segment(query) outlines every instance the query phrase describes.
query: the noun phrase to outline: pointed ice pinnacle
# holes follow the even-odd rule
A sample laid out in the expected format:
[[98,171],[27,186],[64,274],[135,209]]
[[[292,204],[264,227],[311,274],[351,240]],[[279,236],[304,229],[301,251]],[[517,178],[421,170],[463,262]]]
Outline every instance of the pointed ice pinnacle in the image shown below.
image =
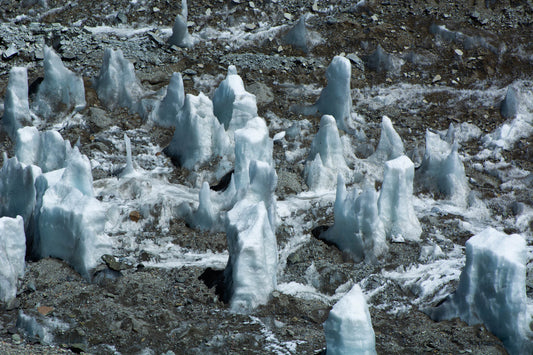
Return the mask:
[[351,63],[347,58],[339,56],[335,56],[326,71],[326,77],[328,82],[327,86],[323,89],[319,98],[315,105],[317,110],[321,113],[331,115],[336,119],[338,128],[347,131],[346,120],[350,118],[352,102],[350,90],[351,68]]
[[323,233],[320,237],[337,245],[341,251],[348,253],[357,263],[364,259],[371,263],[377,263],[380,256],[384,255],[388,249],[386,242],[384,226],[379,217],[377,202],[378,199],[376,191],[372,188],[367,188],[358,196],[355,190],[347,194],[344,181],[339,173],[337,181],[337,191],[336,200],[334,206],[334,213],[335,221],[333,226]]
[[172,34],[168,41],[169,45],[175,45],[181,47],[191,47],[194,42],[192,36],[188,33],[187,22],[188,13],[187,4],[187,0],[182,0],[182,13],[176,16],[174,25],[172,30]]
[[367,59],[367,66],[372,70],[377,71],[375,72],[389,71],[393,70],[394,66],[393,65],[393,61],[391,55],[385,52],[381,46],[382,45],[378,45],[376,51],[371,54]]
[[305,18],[303,15],[296,24],[289,31],[283,38],[284,42],[293,46],[307,53],[308,52],[307,39],[307,32],[305,22]]
[[513,87],[509,86],[506,95],[504,99],[500,105],[500,111],[501,115],[505,118],[513,118],[516,116],[518,108],[518,100],[516,91]]
[[198,209],[194,212],[192,216],[191,221],[192,226],[201,230],[209,230],[214,224],[216,220],[216,217],[211,200],[210,193],[210,188],[208,182],[203,182],[202,187],[199,193],[199,204]]
[[95,79],[94,84],[99,99],[107,108],[114,109],[118,107],[125,107],[134,112],[140,111],[139,99],[143,94],[143,90],[139,81],[135,76],[133,64],[125,59],[121,50],[114,51],[107,47],[104,52],[103,61],[98,77]]
[[205,163],[218,156],[224,156],[228,151],[230,146],[230,142],[224,128],[213,114],[213,103],[203,93],[199,93],[198,97],[187,93],[185,100],[181,117],[177,124],[172,141],[169,146],[165,149],[165,153],[177,160],[179,164],[187,169],[191,170],[196,168],[201,164]]
[[26,239],[24,231],[24,221],[20,215],[15,218],[5,217],[0,217],[0,304],[4,303],[7,305],[15,299],[17,292],[17,286],[18,280],[24,275],[26,246]]
[[21,127],[23,123],[31,123],[31,118],[28,97],[28,90],[27,69],[23,67],[13,67],[10,71],[9,79],[4,101],[4,111],[2,119],[2,124],[4,129],[13,142],[15,138],[17,129]]
[[182,109],[184,104],[185,95],[184,91],[183,80],[181,74],[175,72],[172,76],[169,84],[166,90],[166,94],[163,100],[157,103],[155,108],[150,114],[150,119],[163,127],[176,127]]
[[[441,139],[439,135],[428,131],[426,133],[426,147],[424,157],[420,166],[416,173],[416,179],[419,184],[425,188],[438,193],[460,205],[465,205],[469,190],[464,168],[463,164],[458,154],[458,143],[451,144]],[[448,131],[447,138],[450,133],[452,126]]]
[[375,345],[375,334],[372,325],[369,310],[363,293],[359,285],[355,284],[350,291],[343,296],[333,307],[330,312],[328,318],[324,324],[325,335],[327,346],[326,355],[332,355],[356,354],[365,355],[372,355],[376,354]]
[[530,316],[527,308],[526,279],[527,246],[523,237],[517,234],[507,235],[492,228],[488,228],[466,241],[466,264],[461,274],[459,284],[455,293],[448,297],[443,304],[426,312],[436,321],[459,317],[470,325],[482,323],[486,326],[488,330],[501,339],[509,354],[529,354],[533,346],[533,334],[529,328]]
[[413,241],[419,241],[422,230],[414,210],[412,202],[414,170],[414,165],[406,155],[390,160],[385,163],[384,177],[378,203],[379,215],[384,225],[388,236],[394,240],[399,240],[403,239]]
[[311,149],[305,166],[304,175],[307,184],[311,190],[324,189],[328,189],[334,187],[337,174],[342,174],[345,178],[349,170],[344,158],[342,145],[334,116],[329,115],[325,115],[321,117],[320,127],[311,145]]
[[389,117],[383,115],[381,126],[381,133],[380,140],[377,147],[375,152],[370,158],[376,161],[385,161],[394,159],[399,157],[403,155],[405,151],[403,143],[401,138],[395,130]]
[[34,104],[34,108],[37,113],[45,118],[49,118],[65,106],[67,110],[72,110],[79,111],[85,108],[86,104],[83,79],[75,74],[64,66],[59,56],[49,47],[45,46],[44,51],[44,79],[39,86]]
[[226,77],[215,90],[213,98],[213,111],[215,115],[226,130],[236,131],[238,129],[242,128],[246,125],[247,121],[257,116],[257,109],[256,96],[246,91],[242,79],[237,73],[236,67],[233,65],[228,66],[228,72]]
[[133,167],[132,155],[131,146],[131,141],[129,137],[125,134],[124,135],[124,139],[126,151],[126,166],[122,172],[120,173],[121,177],[126,177],[131,175],[135,173],[135,171]]

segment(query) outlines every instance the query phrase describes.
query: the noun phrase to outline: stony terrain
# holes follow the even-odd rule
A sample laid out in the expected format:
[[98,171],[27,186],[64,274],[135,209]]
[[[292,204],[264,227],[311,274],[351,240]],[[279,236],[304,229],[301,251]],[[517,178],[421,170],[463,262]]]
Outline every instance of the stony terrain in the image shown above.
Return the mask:
[[[84,78],[87,102],[82,123],[65,123],[65,112],[44,124],[44,129],[59,124],[61,134],[73,144],[79,137],[83,153],[96,160],[104,154],[118,170],[124,163],[124,149],[116,144],[125,130],[131,136],[138,165],[148,171],[161,162],[171,168],[167,181],[195,188],[204,175],[217,182],[211,174],[190,173],[174,165],[161,153],[172,137],[172,130],[151,126],[125,109],[110,111],[101,105],[90,81],[97,75],[105,47],[120,48],[133,64],[144,88],[155,91],[167,85],[172,72],[183,73],[186,93],[204,92],[210,97],[231,63],[236,66],[248,90],[257,96],[259,113],[269,124],[271,136],[296,124],[299,134],[273,146],[279,180],[277,194],[280,203],[307,189],[302,174],[308,147],[318,128],[320,116],[302,116],[289,110],[292,105],[314,102],[325,83],[325,70],[333,56],[343,53],[352,61],[353,110],[364,119],[358,130],[364,130],[364,138],[345,135],[358,159],[369,157],[379,139],[381,116],[390,116],[409,153],[423,148],[425,129],[444,130],[451,124],[471,123],[482,132],[462,142],[461,152],[472,188],[488,207],[490,219],[507,231],[531,235],[533,221],[516,223],[517,208],[533,208],[533,135],[519,139],[512,149],[501,151],[501,159],[487,158],[496,167],[481,169],[477,155],[483,148],[479,138],[505,123],[497,105],[504,95],[483,94],[490,89],[503,88],[519,79],[533,91],[533,2],[524,0],[443,2],[439,1],[368,1],[360,7],[349,1],[314,2],[307,0],[189,1],[189,30],[203,39],[188,50],[167,45],[165,40],[181,5],[176,1],[151,0],[81,1],[0,1],[0,98],[4,95],[11,66],[27,66],[30,84],[42,76],[43,45],[52,46],[61,56],[66,66]],[[501,342],[481,325],[470,326],[459,320],[435,323],[421,311],[445,297],[421,297],[416,287],[381,278],[382,273],[418,265],[421,246],[415,243],[393,243],[387,258],[379,265],[355,264],[334,246],[313,237],[319,227],[333,223],[332,196],[310,202],[310,207],[280,221],[277,236],[279,250],[289,250],[277,283],[312,283],[320,296],[301,296],[275,291],[271,301],[250,315],[231,315],[221,297],[221,268],[185,265],[173,268],[154,267],[161,257],[147,250],[116,249],[97,270],[92,283],[88,283],[62,261],[51,259],[29,262],[15,305],[0,312],[0,353],[138,353],[215,354],[270,353],[317,354],[326,348],[322,325],[344,284],[357,281],[368,295],[378,354],[466,353],[481,354],[506,354]],[[134,235],[137,241],[171,238],[173,244],[194,252],[223,252],[226,248],[225,234],[191,230],[181,218],[171,218],[168,233],[156,225],[143,225]],[[421,216],[424,243],[436,243],[448,254],[472,236],[462,215],[425,211]],[[15,326],[20,311],[35,317],[42,324],[55,324],[53,347],[39,345],[43,339],[24,333]],[[283,34],[303,14],[308,12],[309,52],[284,44]],[[378,72],[363,64],[379,44],[403,66]],[[444,40],[430,30],[435,23],[477,40]],[[104,191],[103,184],[117,172],[102,166],[93,168],[96,191]],[[0,149],[13,156],[13,144],[5,134],[0,132]],[[529,254],[527,294],[533,299],[533,263]],[[388,102],[370,100],[388,89],[400,96]],[[285,160],[287,150],[294,151],[303,150],[294,163]],[[402,98],[403,85],[421,89]],[[454,290],[459,275],[445,285],[448,293]],[[295,233],[308,236],[290,247]],[[162,207],[149,212],[157,219],[162,213]],[[308,275],[311,268],[318,270],[318,279]],[[426,191],[415,191],[419,197],[426,197]],[[129,214],[132,220],[145,217]],[[510,180],[514,189],[504,187]]]

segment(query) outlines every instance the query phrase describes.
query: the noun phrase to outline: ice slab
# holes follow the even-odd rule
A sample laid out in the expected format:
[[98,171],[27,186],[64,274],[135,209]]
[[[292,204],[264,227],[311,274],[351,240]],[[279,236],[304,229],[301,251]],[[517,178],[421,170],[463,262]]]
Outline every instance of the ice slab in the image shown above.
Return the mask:
[[359,285],[355,284],[349,292],[345,295],[333,306],[324,325],[327,348],[326,355],[335,355],[356,354],[367,355],[376,354],[375,345],[375,336],[367,303]]
[[16,157],[8,159],[6,155],[4,163],[0,171],[0,218],[5,216],[14,218],[20,215],[24,220],[25,229],[28,233],[31,226],[31,222],[36,201],[36,190],[34,185],[37,178],[41,173],[40,169],[34,166],[27,166],[20,163]]
[[305,166],[304,175],[307,184],[311,190],[326,189],[332,189],[335,185],[337,175],[340,174],[344,177],[347,177],[349,170],[344,158],[343,151],[343,147],[334,117],[330,115],[324,115],[321,119],[319,131],[313,140],[308,158]]
[[412,241],[419,241],[422,230],[413,206],[412,201],[414,170],[414,165],[408,157],[404,155],[395,159],[387,161],[385,164],[384,177],[378,203],[379,215],[384,225],[388,237],[395,239],[401,237],[404,239]]
[[248,121],[245,127],[235,131],[235,186],[237,190],[246,190],[248,187],[250,174],[249,171],[250,162],[253,160],[266,162],[268,165],[273,166],[272,154],[273,148],[273,141],[269,136],[269,132],[265,122],[262,118],[256,116],[252,119]]
[[229,254],[228,264],[224,272],[225,278],[225,297],[230,303],[231,311],[239,313],[246,313],[267,302],[271,293],[275,289],[277,281],[278,252],[275,233],[276,225],[276,201],[274,193],[277,182],[277,176],[274,168],[264,161],[250,161],[249,173],[250,185],[245,194],[240,196],[239,200],[227,214],[226,231]]
[[267,303],[271,293],[276,288],[277,258],[277,248],[276,239],[269,221],[267,209],[263,201],[255,203],[243,198],[228,213],[226,230],[228,243],[229,257],[228,264],[225,270],[226,296],[230,303],[230,307],[233,312],[244,313],[251,311],[259,305]]
[[13,141],[15,138],[17,129],[21,127],[23,123],[27,123],[31,122],[31,118],[28,97],[28,88],[27,69],[24,67],[13,67],[10,71],[8,83],[4,100],[4,111],[2,119],[3,128]]
[[15,145],[15,154],[20,162],[29,165],[36,165],[40,167],[44,173],[65,167],[65,163],[68,155],[71,151],[70,142],[63,139],[59,132],[53,130],[40,132],[34,127],[24,127],[17,130]]
[[461,274],[459,284],[456,291],[441,305],[428,311],[431,317],[436,320],[441,320],[459,317],[470,325],[482,323],[501,340],[510,354],[528,354],[533,347],[533,334],[529,328],[531,317],[527,309],[526,282],[526,269],[527,251],[525,238],[516,234],[508,235],[489,227],[466,241],[466,264]]
[[350,118],[352,102],[350,90],[351,64],[347,58],[339,56],[335,56],[326,71],[326,77],[328,82],[327,86],[323,89],[319,98],[316,104],[318,111],[323,114],[332,115],[336,119],[338,128],[347,132],[346,120]]
[[17,289],[18,279],[24,275],[26,247],[26,239],[24,229],[24,221],[20,215],[15,218],[7,217],[0,217],[0,303],[8,304],[15,299]]
[[179,164],[187,169],[192,170],[218,156],[223,157],[230,149],[230,142],[224,128],[213,114],[213,104],[202,92],[197,96],[187,94],[185,100],[181,118],[176,126],[173,138],[169,146],[165,150],[168,155],[177,160]]
[[33,106],[35,112],[45,118],[50,117],[59,111],[70,110],[79,111],[86,107],[85,92],[83,79],[75,74],[64,66],[59,56],[49,47],[45,45],[44,52],[44,79],[39,86]]

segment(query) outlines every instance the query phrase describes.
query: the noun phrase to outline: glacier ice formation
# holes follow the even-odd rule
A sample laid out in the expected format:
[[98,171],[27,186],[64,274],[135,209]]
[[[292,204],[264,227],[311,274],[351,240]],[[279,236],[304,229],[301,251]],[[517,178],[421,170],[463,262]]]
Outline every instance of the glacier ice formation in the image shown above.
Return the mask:
[[351,63],[347,58],[340,56],[335,56],[326,71],[327,85],[322,91],[320,96],[315,105],[317,110],[322,114],[332,115],[336,119],[338,128],[345,131],[348,131],[346,120],[350,119],[352,102],[350,90],[351,68]]
[[405,149],[401,138],[395,130],[389,117],[383,116],[382,118],[380,139],[377,147],[374,153],[369,159],[380,162],[390,160],[397,158],[401,156],[405,153]]
[[326,355],[339,355],[352,354],[369,355],[376,354],[375,345],[375,334],[372,326],[370,314],[364,295],[359,285],[355,284],[350,291],[343,296],[332,308],[324,325],[327,350]]
[[66,261],[86,279],[90,279],[92,271],[102,255],[109,251],[110,243],[107,236],[103,234],[106,216],[102,205],[94,196],[89,159],[80,153],[76,146],[67,161],[65,170],[59,181],[46,189],[42,198],[38,220],[38,234],[33,243],[33,250],[34,256],[39,258],[50,257],[56,257]]
[[399,240],[403,239],[413,241],[418,241],[422,231],[420,224],[414,210],[412,202],[413,193],[414,164],[407,156],[403,155],[395,159],[390,160],[385,163],[384,177],[378,201],[379,216],[384,224],[387,236],[395,240]]
[[182,0],[182,12],[176,16],[174,24],[172,30],[172,34],[168,41],[169,45],[175,45],[181,47],[191,47],[194,43],[193,37],[189,34],[187,26],[188,9],[187,4],[187,0]]
[[253,161],[250,164],[250,185],[247,191],[227,214],[226,231],[229,254],[228,264],[224,272],[225,292],[225,299],[229,301],[231,311],[238,313],[246,313],[254,309],[259,305],[267,303],[271,293],[277,285],[277,275],[278,254],[275,233],[275,202],[274,191],[276,186],[277,178],[275,171],[267,162]]
[[26,247],[26,239],[24,229],[24,221],[20,215],[15,218],[7,217],[0,217],[0,303],[8,304],[14,300],[16,295],[18,280],[24,275]]
[[13,67],[10,71],[9,78],[4,101],[4,111],[2,119],[3,128],[11,139],[14,140],[16,135],[16,131],[25,123],[31,123],[31,118],[28,97],[27,69],[24,67]]
[[174,72],[171,77],[170,82],[166,90],[166,94],[162,101],[156,103],[154,108],[150,114],[150,119],[161,126],[166,127],[174,127],[177,125],[184,103],[185,97],[182,74]]
[[[458,151],[459,147],[457,143],[450,144],[448,141],[441,139],[440,135],[426,130],[426,146],[424,156],[421,164],[416,173],[416,180],[422,187],[440,194],[459,205],[465,205],[469,191],[470,191],[466,177],[464,166],[459,156]],[[447,135],[449,141],[452,141],[451,136],[453,136],[453,126],[450,126]]]
[[79,111],[86,107],[84,80],[65,67],[60,58],[49,46],[44,46],[44,79],[39,85],[35,99],[32,106],[35,112],[44,118],[48,118],[60,111],[66,110],[68,111],[72,110]]
[[244,127],[249,120],[257,116],[257,109],[256,96],[246,91],[241,77],[237,73],[236,67],[230,64],[226,77],[215,90],[213,98],[213,111],[215,115],[226,130],[236,131],[236,130]]
[[35,165],[40,167],[43,173],[45,173],[65,167],[66,160],[72,149],[69,140],[65,141],[59,132],[53,130],[43,131],[38,131],[34,126],[29,126],[18,129],[17,131],[15,145],[15,154],[19,161],[27,165]]
[[187,169],[192,170],[216,157],[223,157],[231,148],[229,139],[222,125],[213,114],[213,105],[207,96],[200,92],[198,96],[187,94],[184,103],[181,117],[176,126],[173,138],[171,142],[165,151],[168,155],[177,160],[179,164]]
[[503,117],[508,118],[513,118],[516,116],[518,109],[518,99],[516,90],[510,85],[507,90],[506,95],[504,99],[500,105],[500,112]]
[[106,48],[104,52],[103,61],[98,77],[94,80],[94,84],[98,97],[103,104],[110,109],[114,109],[118,107],[125,107],[134,112],[141,112],[140,99],[144,91],[139,81],[135,75],[133,64],[124,58],[123,52],[119,49],[115,51],[110,48]]
[[307,35],[307,31],[305,21],[305,16],[302,16],[297,22],[287,33],[283,38],[284,42],[307,53],[308,52]]
[[330,115],[324,115],[321,119],[319,129],[311,145],[311,149],[305,165],[304,176],[307,184],[311,190],[328,189],[335,187],[336,176],[339,174],[346,178],[348,176],[349,170],[343,155],[343,147],[334,117]]
[[384,255],[388,250],[384,226],[379,216],[377,203],[378,199],[378,195],[373,187],[367,187],[361,194],[357,195],[357,191],[353,190],[347,193],[344,180],[339,173],[337,181],[337,189],[336,198],[334,206],[334,225],[320,235],[320,238],[331,242],[337,245],[339,249],[349,254],[356,263],[364,259],[371,263],[377,263],[380,257]]
[[459,317],[470,325],[482,323],[495,335],[500,338],[510,354],[527,354],[533,347],[533,334],[529,328],[529,324],[532,320],[532,315],[528,313],[526,289],[526,272],[527,250],[525,238],[517,234],[509,235],[491,228],[487,228],[469,239],[466,243],[466,263],[460,277],[459,284],[455,292],[447,298],[445,302],[435,308],[428,310],[429,315],[435,320],[443,320]]

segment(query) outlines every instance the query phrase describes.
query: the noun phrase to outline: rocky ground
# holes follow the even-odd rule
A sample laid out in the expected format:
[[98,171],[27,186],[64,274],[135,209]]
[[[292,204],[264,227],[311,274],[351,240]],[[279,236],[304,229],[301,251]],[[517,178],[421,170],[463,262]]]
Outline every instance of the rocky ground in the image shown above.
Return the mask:
[[[486,135],[504,123],[497,104],[479,106],[476,98],[458,99],[442,88],[452,86],[458,91],[478,90],[479,95],[493,86],[501,88],[517,80],[532,80],[533,48],[533,3],[529,1],[368,1],[362,7],[346,0],[315,4],[311,1],[190,1],[189,10],[190,31],[201,35],[203,40],[188,50],[165,44],[180,2],[159,0],[74,2],[25,0],[0,2],[0,98],[4,95],[11,66],[27,66],[30,84],[43,75],[42,50],[45,44],[53,47],[62,57],[66,66],[84,77],[88,107],[82,112],[86,125],[64,125],[60,133],[74,144],[79,137],[83,153],[91,158],[106,153],[118,165],[123,164],[121,148],[100,137],[114,124],[124,131],[135,130],[145,137],[132,137],[134,144],[144,139],[162,148],[169,144],[173,131],[145,125],[140,118],[124,109],[106,110],[100,103],[90,81],[97,75],[105,47],[120,48],[133,64],[143,87],[155,91],[167,85],[172,72],[183,73],[186,93],[210,93],[224,77],[229,64],[236,65],[248,90],[257,95],[259,112],[271,129],[271,135],[288,128],[286,122],[296,122],[303,133],[296,139],[287,139],[288,149],[307,148],[318,128],[319,116],[305,117],[290,111],[290,106],[316,100],[320,88],[325,85],[325,70],[334,55],[345,53],[351,60],[355,111],[364,118],[366,141],[349,137],[358,158],[368,158],[379,137],[381,116],[390,116],[409,152],[424,144],[425,129],[441,130],[465,122],[476,125]],[[334,298],[308,299],[275,291],[271,301],[251,315],[231,315],[221,297],[221,269],[196,267],[162,268],[145,266],[159,257],[143,250],[124,262],[124,251],[117,250],[98,270],[90,284],[61,261],[50,259],[29,262],[15,305],[0,311],[0,352],[9,354],[85,352],[92,353],[192,353],[320,353],[326,348],[323,327]],[[393,282],[369,301],[378,354],[464,353],[483,354],[506,354],[501,342],[481,325],[470,326],[459,320],[434,323],[415,305],[398,312],[382,305],[407,300],[416,305],[416,292]],[[371,275],[417,264],[421,245],[413,243],[392,244],[389,255],[380,265],[355,264],[335,247],[313,237],[286,257],[286,266],[278,282],[306,282],[306,272],[313,265],[321,276],[313,284],[322,295],[331,296],[348,281],[365,281],[364,290],[373,290]],[[501,186],[506,179],[505,171],[494,174],[476,168],[474,156],[482,149],[478,139],[463,142],[462,150],[473,190],[486,202],[492,216],[513,216],[517,202],[532,208],[533,194],[531,174],[510,194]],[[178,217],[172,219],[169,233],[175,244],[194,251],[225,251],[225,234],[193,231]],[[274,152],[279,179],[277,194],[280,202],[308,188],[302,178],[304,156],[295,163],[285,160],[286,147],[275,143]],[[463,244],[472,234],[462,227],[462,216],[437,215],[421,218],[426,240],[436,227],[449,239],[440,245],[446,251]],[[358,104],[357,100],[388,87],[400,87],[401,82],[425,87],[419,96],[390,104]],[[15,326],[19,311],[35,317],[42,324],[55,324],[53,347],[41,345],[42,337],[23,333]],[[511,167],[533,172],[533,135],[519,140],[513,149],[501,153]],[[284,44],[283,35],[302,13],[309,13],[307,24],[311,40],[309,52]],[[332,224],[331,203],[317,206],[298,217],[306,225],[300,230],[310,235],[316,227]],[[403,66],[378,72],[363,64],[379,44]],[[168,181],[194,187],[197,177],[175,166]],[[450,40],[437,36],[430,30],[435,23],[465,34]],[[277,236],[280,247],[289,241],[295,228],[282,220]],[[233,41],[217,41],[227,27],[239,28],[242,33]],[[139,232],[139,238],[158,239],[162,232],[155,226]],[[138,33],[96,30],[101,24],[121,29],[149,28]],[[93,169],[94,184],[113,175],[108,169]],[[13,155],[12,142],[0,132],[1,150]],[[531,222],[525,229],[503,222],[508,232],[532,232]],[[533,298],[533,274],[528,267],[528,296]],[[150,161],[138,160],[139,165],[149,170]],[[456,280],[447,285],[453,290]]]

